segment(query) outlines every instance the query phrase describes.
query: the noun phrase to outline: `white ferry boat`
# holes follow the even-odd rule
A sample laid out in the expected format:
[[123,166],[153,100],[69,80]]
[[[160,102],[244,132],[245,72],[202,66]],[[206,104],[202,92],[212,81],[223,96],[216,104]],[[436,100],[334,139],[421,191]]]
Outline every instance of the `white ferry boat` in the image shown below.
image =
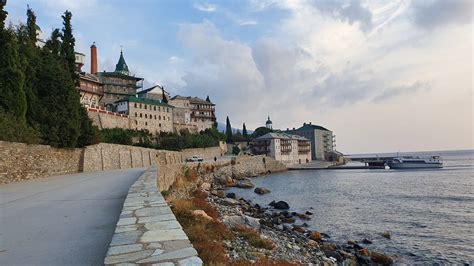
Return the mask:
[[422,157],[416,156],[403,156],[401,157],[397,157],[387,163],[390,168],[393,169],[404,169],[425,168],[442,168],[443,166],[441,159],[439,156]]

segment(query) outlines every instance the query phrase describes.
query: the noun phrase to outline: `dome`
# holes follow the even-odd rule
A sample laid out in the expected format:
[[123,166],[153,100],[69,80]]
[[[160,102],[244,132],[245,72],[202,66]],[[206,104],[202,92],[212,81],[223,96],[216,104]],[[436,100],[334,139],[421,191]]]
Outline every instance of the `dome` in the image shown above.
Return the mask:
[[272,124],[272,120],[271,122],[269,115],[268,118],[266,122],[266,125]]

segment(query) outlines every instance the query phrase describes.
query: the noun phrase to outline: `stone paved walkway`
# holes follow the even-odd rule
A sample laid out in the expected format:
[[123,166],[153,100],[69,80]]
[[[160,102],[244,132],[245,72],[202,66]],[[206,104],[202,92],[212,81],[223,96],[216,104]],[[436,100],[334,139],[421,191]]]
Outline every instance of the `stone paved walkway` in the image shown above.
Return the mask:
[[131,186],[123,207],[122,212],[104,262],[105,265],[131,264],[176,265],[202,265],[202,260],[198,257],[196,252],[171,210],[160,193],[158,192],[156,184],[156,168],[151,168],[138,178],[134,185]]

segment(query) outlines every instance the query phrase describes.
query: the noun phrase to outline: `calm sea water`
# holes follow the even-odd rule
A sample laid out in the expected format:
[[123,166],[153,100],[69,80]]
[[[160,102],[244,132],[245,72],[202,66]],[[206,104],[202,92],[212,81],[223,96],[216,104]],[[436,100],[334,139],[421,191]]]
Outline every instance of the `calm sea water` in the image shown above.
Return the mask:
[[[340,170],[292,171],[254,178],[255,186],[269,188],[271,193],[260,196],[249,190],[233,188],[237,195],[251,200],[262,205],[266,205],[273,200],[283,200],[289,203],[292,211],[303,212],[307,210],[314,212],[312,220],[308,222],[310,229],[324,232],[330,235],[332,240],[341,243],[351,240],[371,239],[374,244],[366,246],[370,249],[377,250],[395,256],[397,262],[412,264],[457,264],[474,262],[474,150],[462,151],[436,152],[444,158],[444,168],[428,170]],[[391,231],[392,240],[381,237],[380,232]]]

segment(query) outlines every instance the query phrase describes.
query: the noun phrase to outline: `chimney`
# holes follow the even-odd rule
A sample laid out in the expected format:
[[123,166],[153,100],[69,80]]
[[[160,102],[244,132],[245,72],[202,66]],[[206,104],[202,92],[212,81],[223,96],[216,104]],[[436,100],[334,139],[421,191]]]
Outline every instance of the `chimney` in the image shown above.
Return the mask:
[[90,73],[92,74],[96,74],[98,72],[97,59],[97,49],[94,42],[90,48],[91,50],[91,69]]
[[313,122],[309,122],[309,125],[313,124],[311,123]]

